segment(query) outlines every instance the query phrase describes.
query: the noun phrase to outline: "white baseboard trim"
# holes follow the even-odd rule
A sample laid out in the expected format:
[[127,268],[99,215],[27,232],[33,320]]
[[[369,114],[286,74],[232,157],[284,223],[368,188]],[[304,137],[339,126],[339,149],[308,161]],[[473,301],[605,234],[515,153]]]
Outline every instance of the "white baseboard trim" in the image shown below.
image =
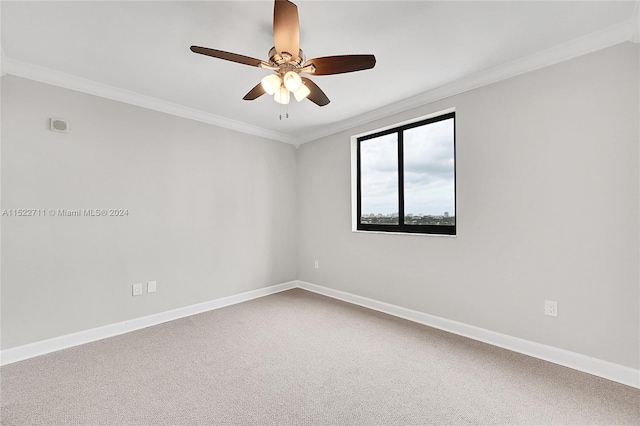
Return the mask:
[[635,369],[581,354],[511,336],[372,299],[298,280],[250,291],[172,310],[74,333],[0,351],[0,365],[5,365],[64,349],[111,337],[181,318],[213,310],[298,287],[306,290],[422,324],[547,361],[640,389],[640,370]]
[[440,317],[405,308],[368,298],[337,290],[302,281],[298,281],[297,287],[313,292],[408,320],[503,348],[547,361],[640,389],[640,370],[558,348],[526,340]]
[[209,301],[155,314],[95,328],[57,337],[0,351],[0,365],[5,365],[68,348],[115,336],[181,318],[213,310],[287,290],[297,287],[297,280],[283,283]]

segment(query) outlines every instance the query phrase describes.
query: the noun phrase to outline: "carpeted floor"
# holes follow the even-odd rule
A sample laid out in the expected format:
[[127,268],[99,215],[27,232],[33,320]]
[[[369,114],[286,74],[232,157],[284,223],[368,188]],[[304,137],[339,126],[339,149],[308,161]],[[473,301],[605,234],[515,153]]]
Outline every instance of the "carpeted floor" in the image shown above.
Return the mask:
[[50,425],[130,424],[147,425],[255,425],[528,424],[640,424],[640,390],[512,352],[304,291],[296,289],[2,367],[1,373],[1,419],[3,425],[45,424]]

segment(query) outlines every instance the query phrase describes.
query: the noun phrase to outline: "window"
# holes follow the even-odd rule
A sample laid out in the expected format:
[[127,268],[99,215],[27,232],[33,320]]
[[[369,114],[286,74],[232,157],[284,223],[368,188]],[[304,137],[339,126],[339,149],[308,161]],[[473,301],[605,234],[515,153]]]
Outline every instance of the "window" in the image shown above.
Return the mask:
[[391,232],[456,235],[455,180],[455,112],[450,112],[355,138],[356,148],[356,220],[357,230]]

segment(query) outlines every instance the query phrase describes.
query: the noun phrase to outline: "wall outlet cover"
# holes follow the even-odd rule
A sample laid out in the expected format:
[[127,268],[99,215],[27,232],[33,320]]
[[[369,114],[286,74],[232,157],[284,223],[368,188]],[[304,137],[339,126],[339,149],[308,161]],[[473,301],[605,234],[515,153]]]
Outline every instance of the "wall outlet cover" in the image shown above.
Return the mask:
[[147,293],[152,293],[156,292],[157,281],[148,281],[147,284]]
[[133,296],[137,296],[142,294],[142,283],[136,283],[132,285],[132,294]]
[[555,317],[559,316],[558,315],[558,302],[554,301],[545,300],[545,315]]

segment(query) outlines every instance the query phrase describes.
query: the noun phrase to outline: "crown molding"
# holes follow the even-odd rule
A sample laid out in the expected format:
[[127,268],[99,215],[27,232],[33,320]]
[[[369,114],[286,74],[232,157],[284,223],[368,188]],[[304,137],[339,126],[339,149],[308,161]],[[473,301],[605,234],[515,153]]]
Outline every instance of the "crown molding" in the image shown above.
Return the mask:
[[[312,141],[412,109],[452,96],[522,74],[549,66],[580,56],[618,44],[634,40],[638,28],[637,17],[624,22],[536,53],[523,58],[499,65],[468,76],[448,84],[401,101],[320,129],[315,132],[306,134],[299,139],[300,144]],[[635,15],[637,15],[639,1],[637,2]]]
[[404,100],[336,123],[332,123],[314,131],[301,134],[285,134],[177,104],[57,71],[13,59],[1,52],[1,72],[3,76],[9,74],[45,83],[186,118],[245,133],[291,144],[295,146],[309,142],[443,99],[512,77],[552,65],[624,42],[640,42],[640,19],[638,15],[640,1],[636,1],[633,16],[627,21],[533,54],[526,57],[490,68]]
[[293,136],[266,129],[246,123],[202,111],[167,101],[151,97],[135,92],[103,84],[98,82],[27,63],[5,56],[3,51],[2,58],[2,75],[8,74],[72,90],[89,94],[161,112],[206,123],[244,133],[292,144],[296,144],[298,140]]

